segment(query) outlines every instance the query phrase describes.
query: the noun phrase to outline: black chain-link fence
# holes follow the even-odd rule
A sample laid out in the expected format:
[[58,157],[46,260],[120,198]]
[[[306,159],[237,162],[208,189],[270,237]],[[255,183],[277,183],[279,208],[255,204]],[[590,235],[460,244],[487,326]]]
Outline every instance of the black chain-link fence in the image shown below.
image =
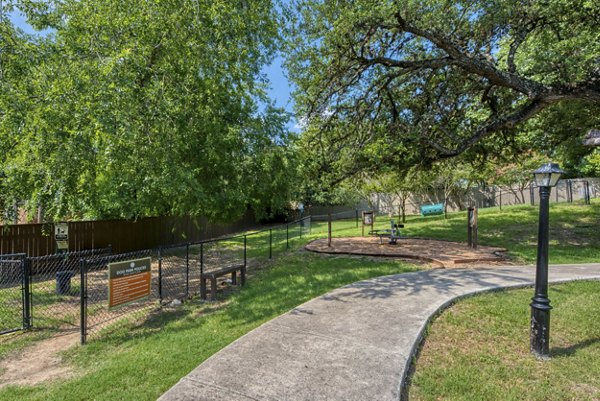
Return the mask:
[[193,262],[190,256],[190,245],[164,247],[159,249],[159,257],[158,261],[159,267],[158,272],[160,285],[158,294],[161,301],[167,302],[176,299],[180,300],[190,296],[190,282],[193,272]]
[[372,218],[373,224],[371,225],[363,225],[362,216],[363,210],[354,209],[330,214],[312,216],[312,220],[315,222],[312,229],[319,233],[326,234],[320,236],[328,236],[330,231],[332,236],[336,237],[343,236],[354,236],[366,234],[377,227],[381,226],[381,221],[374,213]]
[[[160,308],[159,285],[159,259],[157,250],[142,250],[139,251],[90,259],[85,259],[80,262],[79,279],[83,284],[80,297],[80,317],[81,342],[85,343],[88,337],[98,337],[102,332],[114,330],[133,320],[145,318],[148,312]],[[149,296],[132,303],[125,302],[116,306],[109,304],[109,265],[114,263],[144,259],[150,257],[150,265]],[[111,298],[112,304],[117,303]]]
[[[215,293],[228,289],[232,284],[241,284],[236,279],[246,272],[248,266],[252,269],[263,265],[267,260],[294,248],[306,241],[311,233],[312,221],[309,216],[293,222],[242,235],[114,255],[110,255],[110,249],[99,249],[27,258],[25,254],[0,256],[0,315],[2,322],[0,329],[4,331],[20,329],[31,325],[42,328],[80,327],[82,341],[125,327],[132,321],[142,321],[148,317],[150,312],[167,305],[174,305],[201,294],[201,275],[229,270],[218,276]],[[147,271],[135,271],[137,262],[147,264]],[[131,299],[116,301],[117,297],[127,297],[131,295]]]
[[30,286],[32,326],[39,328],[50,328],[77,327],[79,323],[79,318],[81,283],[79,273],[81,259],[87,259],[91,260],[111,254],[111,248],[98,249],[64,253],[28,258],[27,262]]
[[269,259],[296,247],[300,241],[306,241],[311,233],[311,217],[308,216],[292,222],[247,234],[247,263],[251,266],[261,262],[264,259]]
[[0,256],[0,334],[8,333],[28,327],[29,322],[29,318],[27,314],[29,301],[27,291],[28,286],[26,281],[25,266],[26,254],[6,254]]
[[206,273],[218,270],[228,266],[240,265],[244,265],[247,251],[245,236],[240,236],[230,237],[203,242],[199,244],[201,248],[200,260],[202,273]]

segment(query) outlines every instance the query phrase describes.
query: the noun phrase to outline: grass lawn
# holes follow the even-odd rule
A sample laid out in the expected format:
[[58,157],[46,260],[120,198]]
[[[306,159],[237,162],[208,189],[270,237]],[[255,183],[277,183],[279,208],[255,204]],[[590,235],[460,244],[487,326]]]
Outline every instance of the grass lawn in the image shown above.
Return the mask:
[[[556,264],[562,263],[595,262],[600,261],[600,238],[597,234],[600,230],[600,199],[595,199],[591,205],[560,203],[550,204],[550,245],[549,262]],[[478,210],[478,235],[480,244],[508,248],[510,256],[519,262],[532,263],[536,261],[539,206],[521,205],[499,210],[498,208],[482,209]],[[443,218],[436,217],[436,223],[432,225],[430,218],[414,220],[407,224],[407,234],[466,242],[466,229],[467,213],[454,213],[445,222]]]
[[409,395],[411,401],[440,400],[474,400],[533,401],[600,400],[600,338],[600,282],[577,282],[550,287],[549,296],[554,307],[551,317],[550,345],[551,361],[540,362],[529,354],[529,305],[533,289],[513,290],[476,296],[460,302],[443,313],[432,323],[417,363]]
[[60,382],[32,387],[10,387],[0,390],[0,400],[154,400],[204,360],[250,330],[306,301],[335,288],[360,280],[378,276],[416,270],[416,266],[393,260],[376,261],[364,258],[330,257],[300,252],[276,260],[270,268],[262,270],[249,279],[242,291],[236,291],[225,301],[199,306],[191,302],[175,312],[163,312],[137,328],[129,328],[100,340],[92,341],[84,347],[77,347],[66,356],[78,369],[79,377]]
[[[256,271],[242,291],[233,291],[227,298],[216,303],[189,302],[175,311],[163,311],[137,326],[124,328],[115,333],[72,350],[65,356],[76,368],[77,377],[33,387],[8,387],[0,390],[0,400],[154,400],[200,363],[239,337],[263,323],[319,295],[349,283],[373,277],[415,270],[418,266],[387,259],[377,260],[366,258],[330,257],[302,252],[286,253],[288,241],[290,249],[296,249],[309,240],[326,236],[328,222],[313,222],[310,232],[296,225],[285,228],[247,236],[249,265],[267,267]],[[550,263],[600,262],[600,202],[596,200],[591,206],[575,204],[551,204]],[[536,206],[523,205],[502,209],[480,209],[479,214],[479,244],[505,247],[517,262],[535,263],[538,210]],[[528,358],[528,306],[531,290],[509,294],[522,294],[517,301],[497,301],[498,307],[465,314],[477,316],[475,324],[462,322],[462,315],[456,318],[468,334],[478,326],[484,327],[513,303],[525,311],[520,315],[512,310],[494,328],[507,326],[508,336],[524,343],[523,366],[517,361],[513,371],[499,368],[498,377],[509,382],[523,380],[538,385],[549,380],[539,377],[521,379],[520,372],[528,366],[541,366]],[[409,217],[403,234],[466,242],[466,211],[443,217]],[[565,343],[552,339],[557,361],[583,353],[584,362],[575,362],[583,367],[591,357],[587,350],[597,346],[598,328],[590,335],[584,324],[573,329],[579,337],[564,333]],[[559,336],[559,305],[582,302],[580,294],[588,294],[587,305],[592,305],[599,288],[597,283],[568,285],[552,288],[550,296],[556,309],[553,313],[553,336]],[[0,358],[46,335],[40,331],[0,337]],[[433,334],[427,344],[440,343],[439,348],[443,350],[450,344],[490,343],[488,336],[468,336],[464,334],[453,340],[442,334],[437,341]],[[361,234],[361,228],[352,219],[333,221],[333,236],[355,236]],[[243,238],[220,242],[218,253],[238,259],[243,258]],[[565,320],[579,320],[579,309],[567,307]],[[491,367],[499,359],[498,352],[472,358],[491,361]],[[459,387],[458,394],[465,389],[456,383],[465,381],[464,386],[476,380],[467,380],[460,376],[449,385]],[[378,216],[376,229],[389,228],[389,219]],[[569,374],[570,365],[561,365],[556,368],[561,375]],[[425,390],[427,381],[416,376],[415,381]],[[587,293],[576,286],[597,285]],[[274,261],[268,261],[270,242],[273,246]],[[468,363],[462,362],[469,374],[476,374]],[[477,305],[479,297],[467,301]],[[421,374],[421,357],[416,374]],[[504,350],[513,349],[513,345],[504,345]],[[505,295],[495,294],[488,297],[499,297]]]

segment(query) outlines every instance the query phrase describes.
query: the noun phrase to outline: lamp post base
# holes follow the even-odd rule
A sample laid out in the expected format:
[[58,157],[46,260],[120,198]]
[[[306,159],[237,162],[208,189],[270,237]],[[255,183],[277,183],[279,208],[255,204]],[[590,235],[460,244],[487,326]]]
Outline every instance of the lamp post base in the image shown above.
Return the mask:
[[531,330],[530,335],[531,351],[537,359],[544,360],[550,360],[549,349],[549,338],[550,316],[550,308],[548,299],[548,304],[542,305],[536,304],[535,301],[531,305]]

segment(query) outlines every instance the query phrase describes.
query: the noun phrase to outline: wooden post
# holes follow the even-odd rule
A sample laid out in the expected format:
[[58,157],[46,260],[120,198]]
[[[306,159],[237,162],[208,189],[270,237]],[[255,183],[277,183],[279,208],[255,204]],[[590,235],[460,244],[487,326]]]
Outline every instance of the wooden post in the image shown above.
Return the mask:
[[475,249],[477,248],[478,239],[477,238],[477,207],[468,207],[468,227],[467,234],[468,246]]

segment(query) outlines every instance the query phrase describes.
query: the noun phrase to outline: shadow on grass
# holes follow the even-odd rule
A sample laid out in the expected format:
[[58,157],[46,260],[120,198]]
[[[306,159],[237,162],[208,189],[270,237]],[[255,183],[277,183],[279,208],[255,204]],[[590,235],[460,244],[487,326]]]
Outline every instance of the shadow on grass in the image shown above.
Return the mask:
[[550,349],[550,357],[567,357],[572,356],[578,351],[586,348],[593,345],[600,343],[600,337],[594,337],[596,338],[591,338],[572,345],[568,347],[555,347]]

